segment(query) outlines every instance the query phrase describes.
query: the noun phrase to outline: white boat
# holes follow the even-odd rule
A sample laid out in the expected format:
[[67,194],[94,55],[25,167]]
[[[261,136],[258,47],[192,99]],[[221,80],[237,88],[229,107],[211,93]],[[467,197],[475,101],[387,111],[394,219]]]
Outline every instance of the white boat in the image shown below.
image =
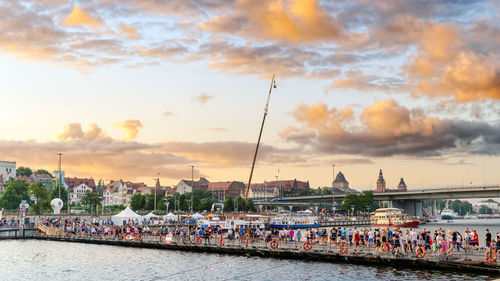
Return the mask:
[[459,218],[458,214],[451,209],[447,208],[444,208],[441,212],[441,219],[444,220],[454,220]]
[[288,229],[307,228],[316,228],[321,226],[318,221],[317,217],[311,216],[307,216],[285,215],[280,215],[272,218],[270,224],[270,228],[275,228],[280,229],[284,228]]
[[382,208],[375,210],[371,215],[371,225],[375,227],[418,227],[420,222],[418,217],[408,216],[405,212],[404,214],[402,209],[394,208]]
[[213,218],[209,220],[205,219],[197,221],[197,226],[203,228],[207,228],[209,227],[213,228],[220,227],[224,231],[231,229],[242,228],[246,228],[248,227],[254,229],[258,228],[263,230],[265,227],[264,223],[260,221],[237,220],[221,220],[217,217],[213,217]]

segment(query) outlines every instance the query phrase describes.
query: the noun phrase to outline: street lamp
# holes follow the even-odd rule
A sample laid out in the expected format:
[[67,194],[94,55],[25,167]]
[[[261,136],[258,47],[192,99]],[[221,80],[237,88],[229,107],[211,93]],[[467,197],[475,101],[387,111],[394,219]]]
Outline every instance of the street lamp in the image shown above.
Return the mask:
[[351,209],[352,211],[351,216],[354,216],[354,212],[355,206],[353,205],[351,205]]

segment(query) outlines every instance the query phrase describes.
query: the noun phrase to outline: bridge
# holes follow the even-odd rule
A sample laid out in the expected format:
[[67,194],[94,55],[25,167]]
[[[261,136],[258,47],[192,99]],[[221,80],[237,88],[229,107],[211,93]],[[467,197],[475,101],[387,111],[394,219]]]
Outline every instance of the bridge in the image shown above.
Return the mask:
[[[388,192],[378,193],[374,191],[373,196],[375,201],[382,201],[389,202],[389,206],[403,209],[410,215],[423,216],[423,200],[445,200],[500,197],[500,184],[493,186],[481,186],[461,187],[439,188],[430,188],[415,190]],[[285,197],[281,198],[275,202],[266,202],[255,200],[256,205],[271,206],[305,207],[312,206],[332,206],[333,202],[342,202],[346,194],[325,194],[323,195],[300,196],[294,197]]]

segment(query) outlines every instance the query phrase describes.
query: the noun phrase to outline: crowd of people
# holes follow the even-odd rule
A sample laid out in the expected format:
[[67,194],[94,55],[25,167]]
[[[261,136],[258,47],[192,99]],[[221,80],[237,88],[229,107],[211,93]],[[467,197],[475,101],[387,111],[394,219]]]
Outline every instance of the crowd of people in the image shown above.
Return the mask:
[[75,217],[73,218],[54,218],[39,220],[41,224],[55,228],[59,235],[64,235],[68,237],[79,237],[86,236],[100,238],[122,239],[126,236],[152,240],[169,236],[174,241],[189,243],[220,244],[222,239],[242,244],[255,243],[263,243],[267,244],[272,241],[283,243],[301,245],[305,242],[315,245],[335,247],[344,244],[353,252],[369,251],[382,252],[390,252],[394,254],[415,253],[420,248],[435,256],[452,255],[456,252],[464,252],[479,251],[480,247],[494,248],[496,253],[500,247],[500,231],[495,236],[487,229],[484,238],[480,238],[476,230],[467,228],[462,232],[455,230],[446,230],[442,228],[431,231],[426,229],[374,228],[347,228],[343,227],[296,229],[276,229],[266,230],[255,227],[238,227],[227,229],[223,229],[219,227],[208,227],[204,228],[195,226],[177,225],[172,226],[139,224],[130,220],[126,226],[116,226],[108,219],[84,219]]

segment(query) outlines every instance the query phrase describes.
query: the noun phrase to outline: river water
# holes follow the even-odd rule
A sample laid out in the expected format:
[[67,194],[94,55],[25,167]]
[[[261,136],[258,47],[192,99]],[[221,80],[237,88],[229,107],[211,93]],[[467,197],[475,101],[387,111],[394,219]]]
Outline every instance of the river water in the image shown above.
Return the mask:
[[123,247],[102,245],[30,240],[0,240],[0,280],[189,280],[354,280],[489,280],[487,276],[461,273],[405,269],[386,267],[378,267],[288,260],[253,258],[225,255]]

